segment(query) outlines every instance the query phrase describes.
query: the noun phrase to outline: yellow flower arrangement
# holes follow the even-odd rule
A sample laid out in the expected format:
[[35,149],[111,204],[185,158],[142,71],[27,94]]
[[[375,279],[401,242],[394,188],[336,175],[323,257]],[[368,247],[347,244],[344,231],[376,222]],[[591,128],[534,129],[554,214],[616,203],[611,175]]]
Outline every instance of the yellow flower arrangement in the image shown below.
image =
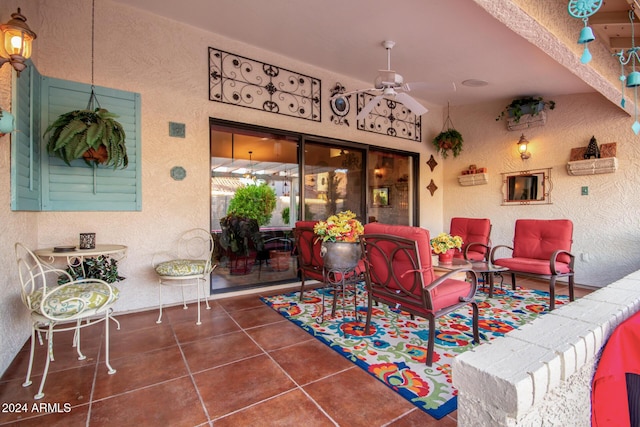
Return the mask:
[[430,243],[434,253],[439,254],[447,252],[450,249],[456,249],[460,250],[462,246],[463,242],[462,238],[459,236],[453,236],[447,233],[441,233],[434,238],[430,240]]
[[314,231],[317,236],[325,242],[355,242],[359,241],[359,236],[363,234],[364,230],[363,226],[360,221],[357,220],[355,214],[349,210],[330,216],[326,221],[319,221],[314,227]]

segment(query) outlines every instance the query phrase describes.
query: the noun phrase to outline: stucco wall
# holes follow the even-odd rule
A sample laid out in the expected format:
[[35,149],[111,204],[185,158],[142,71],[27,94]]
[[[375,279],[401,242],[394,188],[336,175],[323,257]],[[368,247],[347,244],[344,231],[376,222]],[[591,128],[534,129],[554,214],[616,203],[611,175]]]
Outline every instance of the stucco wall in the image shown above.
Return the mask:
[[[453,120],[465,139],[464,150],[459,157],[446,159],[444,171],[444,224],[454,216],[478,216],[491,218],[493,226],[491,237],[493,244],[511,244],[516,218],[569,218],[574,222],[573,251],[576,255],[576,282],[602,287],[640,268],[640,230],[637,210],[640,204],[640,175],[638,171],[640,148],[637,137],[630,128],[634,120],[596,93],[578,95],[554,97],[556,108],[548,112],[546,125],[522,131],[507,131],[504,121],[495,122],[495,117],[508,102],[452,109]],[[502,173],[536,168],[552,168],[551,175],[552,182],[551,205],[501,206],[502,190]],[[571,148],[586,146],[593,135],[599,143],[617,142],[618,171],[610,174],[580,176],[570,176],[566,171],[566,164],[569,160]],[[489,184],[463,187],[458,184],[457,176],[471,164],[488,168]],[[518,154],[516,144],[522,132],[528,138],[531,158],[523,161]],[[581,196],[582,186],[588,186],[589,196]]]

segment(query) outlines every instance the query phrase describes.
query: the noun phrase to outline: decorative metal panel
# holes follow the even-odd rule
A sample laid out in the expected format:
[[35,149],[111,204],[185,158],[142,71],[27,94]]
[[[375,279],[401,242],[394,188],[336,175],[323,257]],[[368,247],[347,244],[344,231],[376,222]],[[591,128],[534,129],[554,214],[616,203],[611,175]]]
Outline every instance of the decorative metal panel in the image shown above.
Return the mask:
[[[409,109],[399,102],[389,99],[384,98],[371,111],[366,118],[357,121],[357,129],[361,130],[421,142],[421,117],[413,113]],[[357,109],[359,113],[365,105],[376,96],[369,93],[363,92],[357,94]]]
[[209,52],[209,77],[210,83],[209,100],[234,105],[320,122],[321,118],[321,80],[276,66],[210,47]]

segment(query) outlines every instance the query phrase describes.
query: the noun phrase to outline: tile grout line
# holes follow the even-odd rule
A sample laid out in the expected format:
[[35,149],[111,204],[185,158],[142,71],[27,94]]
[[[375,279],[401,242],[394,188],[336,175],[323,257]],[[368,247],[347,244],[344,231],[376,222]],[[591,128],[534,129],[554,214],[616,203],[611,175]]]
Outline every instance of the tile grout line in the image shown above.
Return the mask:
[[181,344],[175,332],[173,323],[169,318],[169,324],[171,328],[172,333],[176,342],[181,355],[182,360],[186,368],[189,377],[193,385],[203,410],[208,423],[211,425],[213,422],[207,409],[203,398],[198,387],[194,377],[191,369],[187,361]]
[[[247,331],[254,328],[244,328],[228,313],[230,317],[247,336],[287,377],[295,384],[295,388],[255,403],[249,406],[250,407],[265,402],[292,391],[296,389],[300,390],[327,418],[337,426],[339,425],[321,406],[316,400],[312,398],[300,384],[292,378],[290,374],[270,355],[268,351],[261,346]],[[278,321],[259,326],[264,326],[281,322]],[[243,408],[239,410],[233,412],[235,413],[247,408]],[[265,304],[259,299],[262,305]],[[226,308],[222,308],[226,311]],[[224,416],[231,415],[228,414]]]

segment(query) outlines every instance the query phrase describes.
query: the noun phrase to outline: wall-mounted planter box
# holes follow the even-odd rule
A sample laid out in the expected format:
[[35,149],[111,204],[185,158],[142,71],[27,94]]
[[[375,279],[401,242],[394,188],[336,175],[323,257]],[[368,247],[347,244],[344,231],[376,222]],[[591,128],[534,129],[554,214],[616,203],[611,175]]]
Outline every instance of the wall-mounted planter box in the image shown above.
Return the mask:
[[618,162],[616,157],[610,157],[608,158],[592,159],[573,161],[567,162],[567,171],[569,175],[577,176],[582,175],[590,175],[608,173],[614,173],[618,167]]
[[488,184],[488,173],[475,173],[477,174],[458,175],[459,184],[462,186],[470,186],[477,185]]
[[521,116],[519,121],[517,123],[514,118],[507,118],[507,129],[510,131],[516,131],[523,130],[535,127],[544,126],[546,122],[546,111],[540,111],[535,115],[529,114],[525,114]]

